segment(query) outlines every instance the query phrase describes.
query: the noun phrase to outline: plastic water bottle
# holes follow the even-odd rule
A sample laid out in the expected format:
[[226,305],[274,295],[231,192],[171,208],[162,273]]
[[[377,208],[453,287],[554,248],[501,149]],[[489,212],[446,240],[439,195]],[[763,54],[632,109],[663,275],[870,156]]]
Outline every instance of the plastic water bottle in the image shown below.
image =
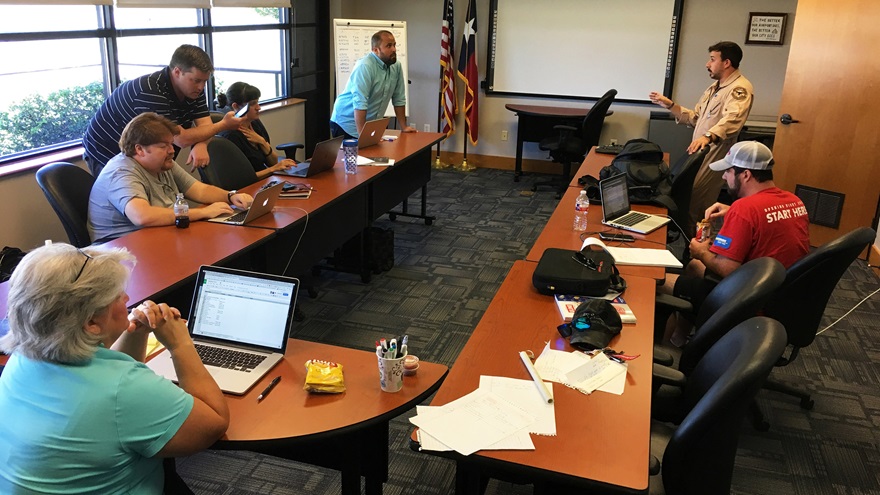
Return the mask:
[[185,198],[183,193],[178,193],[173,208],[175,216],[175,224],[177,228],[188,228],[190,224],[189,211],[189,205]]
[[575,209],[575,213],[573,225],[573,230],[578,231],[586,231],[588,224],[588,220],[589,200],[585,191],[582,190],[576,200]]
[[343,142],[344,169],[346,174],[357,174],[358,141],[355,139],[345,139]]

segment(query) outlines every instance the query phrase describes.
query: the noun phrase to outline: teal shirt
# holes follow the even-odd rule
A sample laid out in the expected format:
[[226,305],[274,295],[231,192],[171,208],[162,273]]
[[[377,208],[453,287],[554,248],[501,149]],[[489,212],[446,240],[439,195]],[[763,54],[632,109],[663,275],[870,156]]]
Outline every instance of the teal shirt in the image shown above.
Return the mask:
[[0,467],[0,493],[46,493],[69,494],[93,493],[162,494],[164,475],[161,459],[155,456],[177,432],[192,410],[193,398],[175,385],[125,354],[100,347],[89,363],[79,366],[64,365],[34,360],[13,354],[0,377]]
[[406,102],[406,81],[403,76],[401,64],[397,61],[389,67],[373,52],[357,61],[348,81],[344,92],[338,96],[335,102],[331,119],[350,135],[357,137],[360,133],[355,124],[354,115],[354,110],[366,110],[366,120],[371,121],[383,117],[390,100],[395,107],[404,106]]

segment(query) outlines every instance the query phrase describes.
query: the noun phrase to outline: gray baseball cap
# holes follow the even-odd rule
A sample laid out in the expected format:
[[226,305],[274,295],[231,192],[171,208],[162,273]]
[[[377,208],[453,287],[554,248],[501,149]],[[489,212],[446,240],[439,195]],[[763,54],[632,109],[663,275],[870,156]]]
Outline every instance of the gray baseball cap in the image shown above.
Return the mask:
[[760,170],[768,170],[772,168],[773,164],[773,158],[771,150],[762,143],[755,141],[742,141],[733,145],[723,159],[713,162],[708,166],[715,171],[723,171],[735,166],[743,169]]

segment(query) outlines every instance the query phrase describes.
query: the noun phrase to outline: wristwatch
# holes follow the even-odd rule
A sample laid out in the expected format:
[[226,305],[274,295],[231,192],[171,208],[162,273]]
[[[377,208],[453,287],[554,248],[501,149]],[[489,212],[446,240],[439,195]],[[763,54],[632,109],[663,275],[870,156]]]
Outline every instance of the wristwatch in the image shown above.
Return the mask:
[[237,194],[237,190],[232,190],[227,193],[228,203],[232,204],[232,197],[233,195]]
[[713,143],[715,139],[715,135],[712,133],[707,131],[703,136],[707,138],[708,138],[710,143]]

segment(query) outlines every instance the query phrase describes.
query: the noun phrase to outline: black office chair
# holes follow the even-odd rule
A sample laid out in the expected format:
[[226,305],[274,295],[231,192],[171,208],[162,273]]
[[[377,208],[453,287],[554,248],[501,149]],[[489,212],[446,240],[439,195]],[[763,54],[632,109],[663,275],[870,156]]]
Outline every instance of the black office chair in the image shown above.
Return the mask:
[[572,165],[574,163],[580,164],[589,150],[598,144],[603,124],[607,113],[617,93],[616,89],[611,89],[602,96],[590,110],[584,119],[579,128],[565,125],[558,125],[553,128],[560,132],[558,136],[550,137],[539,142],[539,149],[548,151],[553,161],[562,164],[563,169],[560,178],[544,181],[537,181],[531,189],[536,192],[538,187],[548,185],[555,187],[557,191],[556,197],[560,198],[567,187],[570,180]]
[[708,350],[685,382],[680,402],[681,411],[686,411],[678,427],[653,421],[651,427],[650,494],[663,493],[671,495],[729,495],[741,423],[751,403],[785,347],[786,337],[785,328],[778,321],[765,317],[755,317],[738,324]]
[[220,137],[215,137],[208,143],[208,151],[210,158],[209,165],[198,169],[203,182],[228,190],[236,190],[254,183],[258,180],[252,165],[238,147],[227,139]]
[[[655,345],[655,361],[666,366],[673,366],[687,375],[706,352],[710,348],[729,330],[746,319],[756,315],[782,284],[785,278],[785,270],[782,264],[773,258],[764,257],[749,261],[721,280],[707,296],[694,315],[691,303],[669,295],[658,295],[655,316],[655,341],[659,341],[663,334],[668,316],[675,310],[686,315],[690,314],[693,319],[695,331],[690,341],[682,348],[669,345]],[[661,378],[655,376],[655,385]]]
[[[872,228],[860,227],[814,250],[788,268],[783,284],[765,307],[764,314],[780,321],[787,329],[788,345],[792,347],[789,356],[778,359],[777,366],[785,366],[796,359],[800,349],[811,344],[815,338],[829,299],[841,277],[863,250],[875,240],[877,234]],[[800,407],[807,410],[812,409],[814,402],[807,391],[798,389],[773,380],[768,380],[764,388],[800,398]],[[760,430],[765,430],[770,426],[762,419],[764,418],[756,408],[755,427]]]
[[[304,149],[304,145],[296,142],[277,144],[276,149],[284,153],[285,157],[293,160],[298,163],[296,159],[296,153],[298,149]],[[220,112],[210,112],[210,117],[214,123],[220,122],[226,113]]]
[[[695,233],[690,221],[689,211],[690,207],[694,180],[709,150],[708,146],[690,155],[685,154],[676,162],[671,171],[672,179],[671,197],[678,209],[669,211],[669,215],[678,229],[667,229],[668,242],[673,242],[683,235],[686,241],[693,237]],[[685,259],[683,253],[681,259]]]
[[58,216],[67,234],[71,244],[80,248],[88,246],[91,242],[87,227],[89,198],[95,179],[90,173],[70,163],[64,162],[55,162],[41,167],[36,174],[36,179],[51,206]]

